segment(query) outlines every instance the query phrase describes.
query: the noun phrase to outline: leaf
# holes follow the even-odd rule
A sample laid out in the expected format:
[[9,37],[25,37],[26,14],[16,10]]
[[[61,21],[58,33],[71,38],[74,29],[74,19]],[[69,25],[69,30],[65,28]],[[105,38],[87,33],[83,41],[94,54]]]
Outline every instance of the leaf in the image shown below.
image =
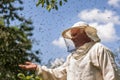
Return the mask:
[[49,5],[49,0],[46,0],[46,5]]
[[67,2],[67,0],[63,0],[66,2]]
[[16,31],[20,30],[19,29],[18,27],[10,27],[12,28]]
[[33,77],[31,76],[26,76],[26,79],[29,80]]
[[36,5],[37,6],[39,6],[41,4],[41,0],[39,0]]
[[55,9],[58,10],[58,6],[56,5],[55,4]]
[[51,0],[51,4],[52,2],[53,4],[58,0]]
[[0,25],[4,26],[4,20],[1,16],[0,19]]
[[36,76],[35,79],[36,80],[44,80],[40,77]]
[[48,11],[50,11],[52,7],[51,5],[48,5],[47,8]]
[[61,2],[60,0],[59,5],[62,6],[62,1]]
[[17,78],[24,79],[25,79],[25,75],[23,73],[19,73],[17,76],[19,77]]
[[16,0],[10,0],[10,2],[14,2]]
[[41,5],[42,3],[42,7],[44,7],[45,0],[42,0]]

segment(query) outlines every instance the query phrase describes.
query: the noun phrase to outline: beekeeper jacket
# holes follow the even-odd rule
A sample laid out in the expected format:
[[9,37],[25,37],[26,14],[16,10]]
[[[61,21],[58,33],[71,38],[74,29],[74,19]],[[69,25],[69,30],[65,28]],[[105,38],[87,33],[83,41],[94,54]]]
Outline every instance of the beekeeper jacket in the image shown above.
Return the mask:
[[110,50],[100,43],[88,42],[90,43],[87,43],[77,49],[77,50],[72,52],[67,58],[65,63],[61,66],[57,68],[53,69],[49,69],[45,66],[37,66],[36,73],[37,75],[41,75],[42,76],[44,80],[120,80],[118,76],[117,69],[116,65],[114,61],[112,52]]

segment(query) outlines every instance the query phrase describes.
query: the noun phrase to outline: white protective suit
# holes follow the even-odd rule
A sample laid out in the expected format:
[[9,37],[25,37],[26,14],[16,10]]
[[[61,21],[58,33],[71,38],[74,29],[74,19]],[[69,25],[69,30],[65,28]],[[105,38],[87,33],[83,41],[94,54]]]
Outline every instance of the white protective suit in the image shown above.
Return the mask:
[[37,66],[36,72],[38,75],[42,75],[44,80],[120,80],[118,77],[117,68],[113,58],[113,55],[111,51],[103,45],[100,43],[91,42],[87,43],[80,47],[75,51],[68,56],[66,62],[61,66],[57,68],[53,69],[49,69],[45,66]]

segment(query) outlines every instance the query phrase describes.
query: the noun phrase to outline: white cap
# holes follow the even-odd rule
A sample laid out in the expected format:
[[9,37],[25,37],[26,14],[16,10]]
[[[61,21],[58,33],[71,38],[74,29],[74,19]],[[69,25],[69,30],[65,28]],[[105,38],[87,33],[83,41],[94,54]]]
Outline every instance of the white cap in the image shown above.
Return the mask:
[[82,26],[88,26],[88,24],[84,22],[81,21],[76,23],[71,27]]

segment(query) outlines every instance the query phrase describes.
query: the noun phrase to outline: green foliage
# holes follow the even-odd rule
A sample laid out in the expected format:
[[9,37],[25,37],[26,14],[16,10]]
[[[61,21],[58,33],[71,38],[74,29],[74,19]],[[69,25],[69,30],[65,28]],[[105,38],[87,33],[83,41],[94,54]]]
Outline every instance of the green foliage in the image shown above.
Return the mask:
[[[22,72],[28,74],[28,72],[26,71],[22,71],[24,70],[19,69],[18,64],[22,64],[26,61],[30,61],[34,60],[35,61],[40,62],[39,58],[37,56],[38,52],[37,54],[31,50],[32,46],[32,43],[30,39],[29,38],[31,35],[32,37],[32,32],[33,28],[29,26],[30,25],[24,23],[19,26],[5,27],[4,24],[0,24],[0,80],[17,80],[17,73]],[[1,20],[0,22],[2,22]],[[29,73],[31,73],[30,71]]]
[[[10,25],[10,21],[12,21],[16,19],[20,21],[20,22],[24,22],[30,24],[32,24],[32,22],[26,19],[20,15],[19,16],[18,12],[23,10],[22,4],[24,3],[24,0],[0,0],[0,15],[3,17],[6,24],[8,27]],[[41,6],[43,7],[41,8],[46,8],[46,10],[50,11],[52,9],[58,10],[58,6],[62,6],[63,4],[64,3],[68,1],[66,0],[38,0],[37,4],[36,2],[36,6],[42,5]],[[15,6],[16,2],[19,6],[17,7]]]
[[24,8],[20,6],[20,7],[13,6],[15,5],[13,4],[18,2],[21,6],[23,3],[23,1],[21,0],[0,0],[0,13],[3,18],[4,18],[5,22],[7,25],[8,27],[10,23],[10,21],[12,21],[16,19],[22,22],[29,23],[31,24],[31,22],[23,17],[19,15],[18,16],[18,11],[22,11],[23,9]]
[[41,5],[43,7],[47,7],[45,8],[49,11],[52,9],[58,10],[58,6],[60,5],[61,7],[63,4],[63,2],[67,2],[67,0],[38,0],[37,4],[35,5],[37,6]]
[[[18,11],[22,11],[23,9],[24,8],[20,6],[23,4],[24,0],[0,0],[0,33],[0,80],[19,80],[17,76],[18,73],[23,73],[27,75],[29,75],[34,72],[30,71],[25,71],[19,68],[18,65],[19,64],[24,64],[25,61],[31,61],[33,60],[37,62],[40,62],[40,60],[37,56],[39,53],[39,51],[32,52],[34,51],[31,50],[32,46],[32,43],[30,39],[30,36],[32,36],[32,32],[33,28],[29,25],[33,23],[32,22],[26,19],[20,15],[19,16]],[[67,2],[67,0],[59,0],[61,1],[55,0],[39,0],[37,4],[37,6],[42,5],[43,9],[45,7],[49,12],[51,9],[55,9],[58,10],[58,5],[62,6],[63,4],[63,2]],[[18,26],[10,26],[10,22],[16,20],[16,19],[20,21],[20,22],[24,24],[22,24]],[[15,5],[17,2],[18,6],[16,7]]]
[[33,74],[25,76],[23,73],[20,73],[17,75],[20,80],[43,80],[42,77],[36,76]]

